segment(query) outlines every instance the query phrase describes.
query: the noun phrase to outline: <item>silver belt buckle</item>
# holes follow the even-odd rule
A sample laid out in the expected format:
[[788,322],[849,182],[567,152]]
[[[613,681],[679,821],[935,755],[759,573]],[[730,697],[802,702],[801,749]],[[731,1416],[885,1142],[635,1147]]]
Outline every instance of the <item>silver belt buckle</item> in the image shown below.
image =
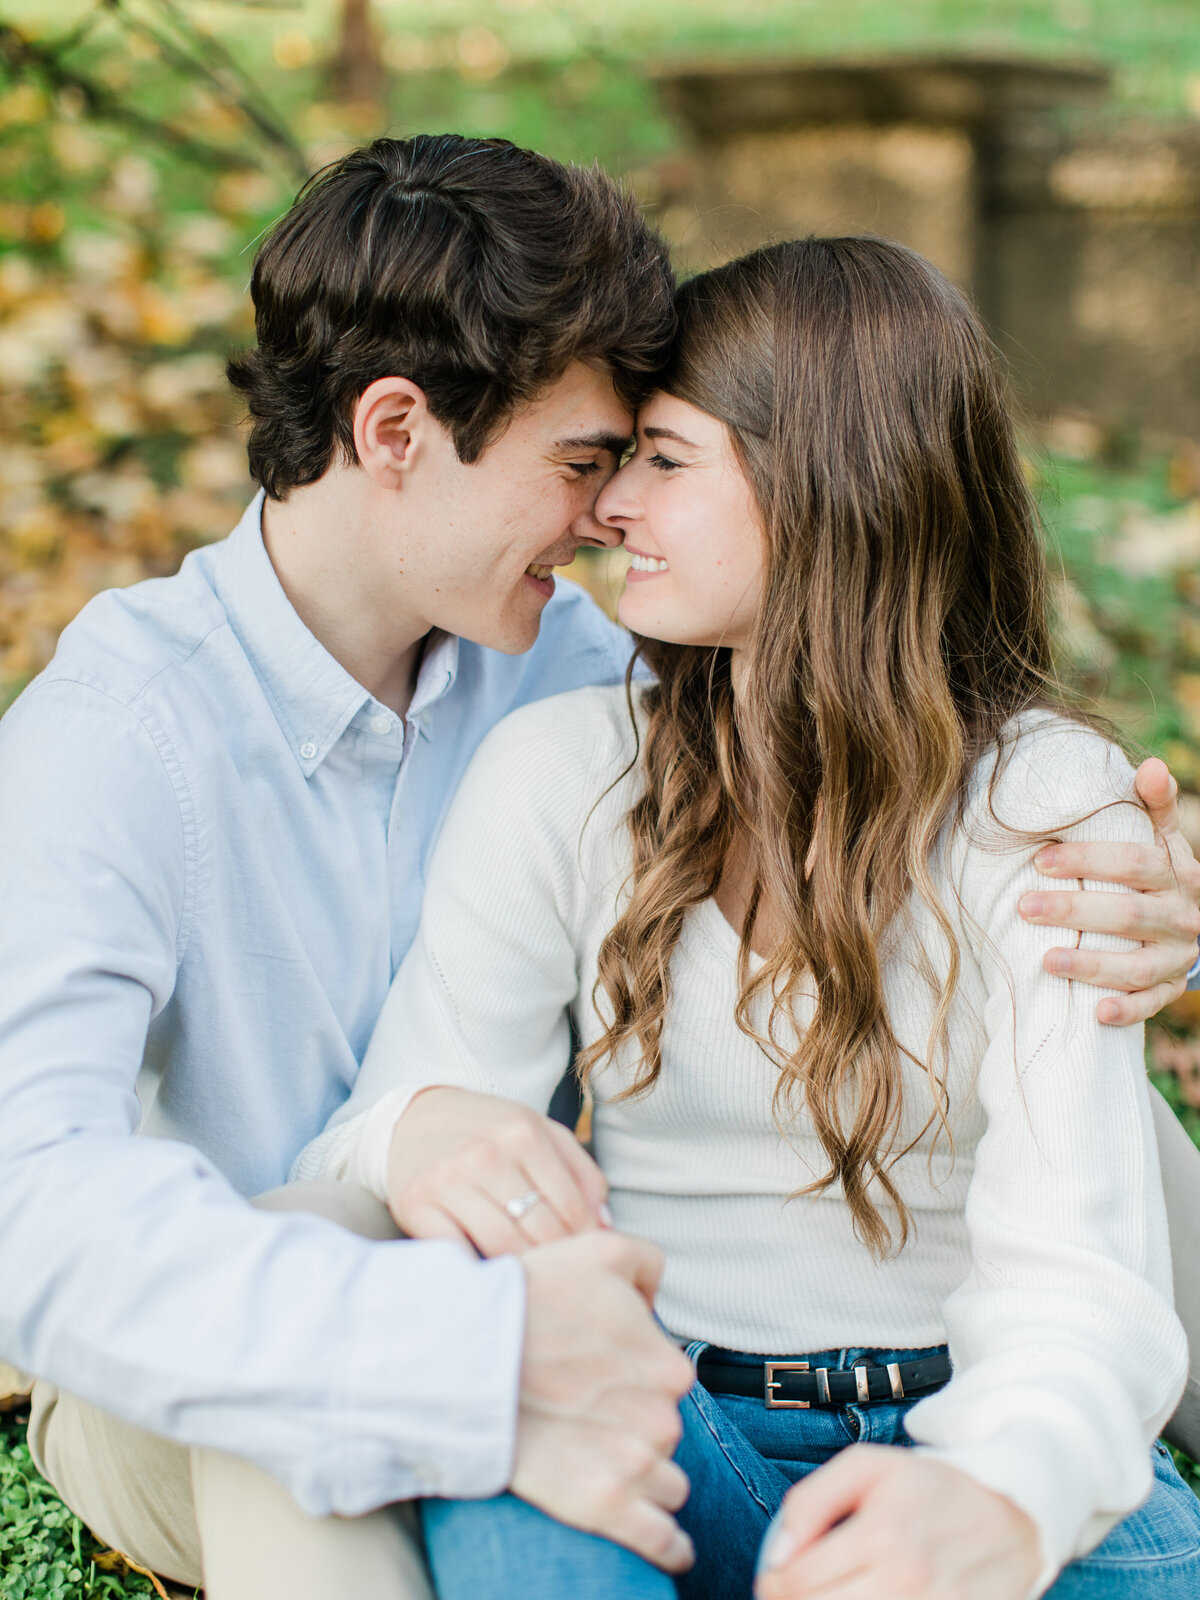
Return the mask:
[[764,1362],[765,1384],[764,1400],[766,1408],[777,1409],[811,1409],[811,1403],[807,1401],[775,1398],[775,1391],[783,1386],[775,1380],[775,1373],[782,1371],[810,1371],[810,1363],[803,1361],[794,1362]]

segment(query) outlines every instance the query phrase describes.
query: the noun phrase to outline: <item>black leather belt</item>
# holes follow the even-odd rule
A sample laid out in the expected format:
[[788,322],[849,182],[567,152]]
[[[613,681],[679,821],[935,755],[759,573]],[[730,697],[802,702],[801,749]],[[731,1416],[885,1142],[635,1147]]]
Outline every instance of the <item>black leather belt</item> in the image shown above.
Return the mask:
[[949,1356],[939,1353],[910,1361],[880,1365],[860,1365],[847,1369],[813,1367],[809,1361],[790,1359],[766,1360],[752,1364],[722,1360],[722,1352],[709,1349],[699,1356],[696,1370],[700,1383],[711,1392],[761,1399],[768,1408],[823,1408],[884,1401],[893,1402],[931,1392],[947,1383],[953,1373]]

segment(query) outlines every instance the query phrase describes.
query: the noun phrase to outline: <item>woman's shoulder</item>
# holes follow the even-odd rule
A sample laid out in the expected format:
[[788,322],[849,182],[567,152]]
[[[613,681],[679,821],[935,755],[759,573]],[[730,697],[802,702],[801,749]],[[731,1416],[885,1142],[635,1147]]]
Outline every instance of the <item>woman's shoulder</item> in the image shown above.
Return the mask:
[[[589,685],[538,699],[507,713],[489,735],[489,741],[514,745],[548,743],[563,749],[592,748],[598,740],[606,750],[633,747],[634,740],[625,685]],[[634,685],[635,708],[639,690]]]
[[1117,807],[1122,836],[1128,837],[1133,822],[1128,807],[1140,808],[1134,792],[1134,771],[1124,752],[1111,738],[1087,723],[1052,709],[1031,709],[1005,725],[997,744],[978,761],[968,783],[966,815],[1008,829],[1041,833],[1066,831],[1093,814]]
[[[624,685],[587,686],[536,700],[507,713],[484,738],[472,763],[470,775],[475,783],[514,785],[526,791],[563,798],[575,789],[595,791],[598,783],[617,776],[636,759],[637,744]],[[640,690],[634,686],[635,707]]]

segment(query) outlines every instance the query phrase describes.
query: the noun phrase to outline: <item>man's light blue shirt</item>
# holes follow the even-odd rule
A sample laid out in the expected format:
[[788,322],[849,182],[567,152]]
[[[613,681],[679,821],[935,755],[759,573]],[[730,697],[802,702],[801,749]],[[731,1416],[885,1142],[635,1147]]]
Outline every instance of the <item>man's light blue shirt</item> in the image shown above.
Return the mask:
[[54,660],[0,723],[0,1355],[155,1433],[244,1455],[271,1470],[310,1512],[351,1514],[422,1492],[480,1496],[501,1489],[510,1468],[522,1339],[523,1277],[515,1260],[477,1263],[449,1243],[369,1244],[316,1217],[258,1213],[241,1199],[285,1181],[292,1160],[347,1096],[393,974],[416,932],[426,864],[452,793],[481,738],[511,708],[585,684],[619,681],[631,646],[577,586],[560,584],[529,654],[509,657],[441,634],[429,638],[411,707],[403,720],[370,696],[310,634],[284,595],[261,540],[259,498],[228,540],[190,555],[177,576],[98,596],[65,632]]

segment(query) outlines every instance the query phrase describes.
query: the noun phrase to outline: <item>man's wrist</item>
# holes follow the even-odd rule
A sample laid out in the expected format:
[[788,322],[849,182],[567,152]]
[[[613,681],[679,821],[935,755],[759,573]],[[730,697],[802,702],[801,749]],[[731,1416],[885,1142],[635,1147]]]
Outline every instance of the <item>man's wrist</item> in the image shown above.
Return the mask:
[[[373,1417],[371,1428],[338,1463],[338,1514],[356,1515],[393,1500],[435,1496],[449,1498],[487,1498],[503,1492],[511,1479],[515,1454],[525,1336],[526,1286],[520,1263],[514,1256],[475,1262],[459,1246],[446,1241],[404,1240],[371,1246],[374,1286],[363,1297],[374,1301],[374,1311],[359,1324],[349,1365],[348,1411]],[[395,1331],[403,1319],[417,1336],[402,1368],[397,1365]]]

